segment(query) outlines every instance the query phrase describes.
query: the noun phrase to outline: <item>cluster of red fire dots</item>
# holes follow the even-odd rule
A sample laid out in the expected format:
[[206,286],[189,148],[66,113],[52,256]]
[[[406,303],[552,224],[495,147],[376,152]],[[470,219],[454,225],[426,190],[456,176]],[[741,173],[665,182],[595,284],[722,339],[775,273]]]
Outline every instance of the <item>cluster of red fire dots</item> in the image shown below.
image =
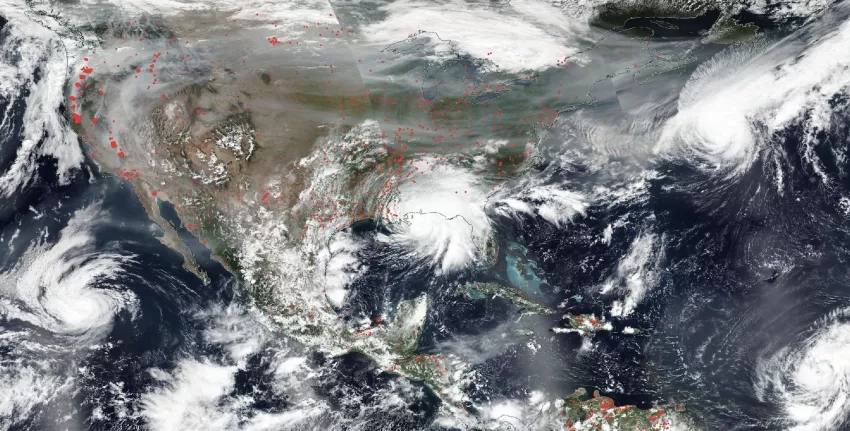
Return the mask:
[[140,173],[135,169],[131,169],[119,168],[116,173],[121,178],[127,181],[132,181],[137,179],[140,177]]
[[[343,202],[311,195],[305,209],[309,214],[297,214],[298,218],[314,221],[320,229],[342,219],[350,223],[367,218],[396,221],[402,216],[391,207],[399,186],[404,182],[417,183],[417,177],[431,172],[441,162],[469,162],[469,153],[484,145],[478,137],[486,135],[508,139],[509,143],[488,159],[492,171],[499,177],[507,177],[530,156],[535,142],[533,134],[538,127],[551,127],[558,118],[558,109],[543,104],[522,106],[507,113],[500,107],[474,101],[480,95],[508,93],[512,85],[508,82],[484,83],[469,83],[464,86],[445,86],[442,81],[430,82],[442,96],[427,99],[421,91],[403,93],[394,97],[386,87],[370,89],[358,96],[326,96],[322,103],[316,96],[292,95],[297,110],[334,108],[339,113],[339,123],[322,124],[322,133],[345,132],[351,127],[343,123],[351,116],[359,116],[366,112],[376,114],[383,127],[378,133],[358,137],[354,147],[364,149],[372,145],[383,145],[386,155],[367,169],[353,174],[326,194],[350,196],[352,190],[367,186],[367,180],[375,174],[388,180],[376,184],[378,200],[389,203],[372,207],[374,202],[350,200]],[[199,61],[189,53],[190,41],[173,38],[162,41],[173,48],[151,54],[145,66],[134,67],[134,79],[145,80],[146,89],[165,101],[171,96],[158,90],[157,62],[165,59],[182,62],[182,73],[207,81],[196,69]],[[70,96],[72,117],[75,124],[83,123],[81,99],[94,93],[89,84],[95,71],[87,57]],[[336,38],[354,34],[354,29],[334,28],[318,21],[302,24],[307,38]],[[262,188],[260,201],[262,205],[292,205],[299,199],[297,194],[275,193]],[[199,108],[189,112],[176,111],[173,115],[178,130],[207,113]],[[96,116],[89,120],[100,129],[109,133],[109,147],[118,158],[128,156],[112,135],[112,131]],[[252,67],[246,57],[236,65],[225,65],[219,60],[209,62],[209,69],[215,71],[228,66],[233,70]],[[410,156],[407,144],[417,140],[431,143],[432,150]],[[267,41],[272,49],[300,44],[297,40],[282,40],[277,36],[268,36]],[[367,65],[359,58],[356,63],[363,74],[373,72],[387,60],[375,60],[374,66]],[[400,80],[420,88],[426,81],[425,74],[412,77],[405,77]],[[119,172],[119,177],[132,181],[140,177],[135,168]],[[333,64],[324,64],[330,85],[335,71]],[[287,87],[299,85],[296,81],[274,81],[274,85]],[[556,99],[562,97],[562,84],[552,90],[551,98]],[[233,113],[251,116],[249,107],[245,105]],[[554,63],[566,69],[570,57],[563,57]],[[144,23],[143,19],[126,22],[129,27]],[[342,157],[356,157],[357,150],[351,150]],[[468,190],[456,190],[455,194],[467,194]],[[97,89],[97,94],[103,97],[104,89]],[[141,32],[140,41],[149,37]],[[102,67],[113,67],[104,60]],[[153,164],[153,154],[147,158]]]
[[[86,94],[86,92],[89,88],[89,80],[94,73],[94,68],[88,65],[89,57],[84,57],[85,64],[80,68],[80,72],[76,77],[79,79],[72,84],[76,89],[75,93],[67,97],[71,103],[69,107],[71,112],[71,116],[74,123],[78,125],[82,123],[83,119],[79,112],[82,111],[81,100]],[[122,158],[126,156],[122,149],[118,148],[118,143],[114,140],[111,129],[109,135],[110,147],[115,150],[117,157]],[[101,120],[98,116],[90,118],[91,123],[96,125]],[[100,96],[104,95],[104,89],[98,89],[97,92]],[[94,158],[94,152],[90,155]],[[121,174],[122,178],[127,177]]]
[[[453,102],[456,105],[464,105],[462,106],[453,106],[456,113],[461,113],[463,107],[469,107],[470,102],[465,99],[470,96],[470,92],[477,94],[490,91],[497,92],[505,91],[509,85],[503,83],[499,83],[494,86],[486,85],[479,89],[478,86],[469,86],[465,94],[466,98],[459,99]],[[434,117],[448,117],[454,113],[447,113],[447,106],[441,107],[438,105],[432,106],[431,101],[422,98],[422,93],[419,93],[419,99],[414,106],[426,110],[432,116],[432,120],[438,120]],[[319,29],[318,37],[325,37],[325,33],[321,29],[328,31],[331,36],[338,37],[345,32],[354,34],[354,29],[345,30],[342,26],[338,29],[333,29],[328,25],[323,25],[317,21],[314,28]],[[164,53],[156,52],[153,57],[150,64],[145,70],[152,78],[151,83],[147,87],[148,91],[157,84],[157,76],[155,71],[157,60]],[[85,82],[87,75],[93,73],[93,68],[86,66],[82,68],[83,74],[80,75],[80,81],[73,84],[78,89],[77,96],[83,96],[83,91],[89,87]],[[396,132],[394,138],[398,140],[401,136],[401,132],[405,132],[408,137],[412,138],[416,132],[411,128],[407,128],[402,131],[400,127]],[[376,96],[371,100],[372,108],[386,102],[386,96]],[[267,39],[272,46],[276,46],[283,43],[276,36],[272,36]],[[557,112],[553,110],[546,118],[551,125],[557,115]],[[82,119],[79,113],[75,112],[72,115],[75,124],[80,124]],[[512,126],[500,125],[493,125],[493,131],[503,130]],[[181,55],[180,61],[188,61],[192,60],[192,55]],[[143,68],[139,67],[135,69],[136,74],[134,78],[138,79],[142,73]],[[140,24],[140,21],[135,20],[126,22],[129,27]],[[432,138],[438,144],[446,137],[442,135]],[[334,73],[333,65],[326,65],[331,75]],[[173,37],[167,44],[172,45],[177,42],[177,38]],[[450,128],[448,131],[449,138],[456,138],[453,132]],[[533,117],[523,118],[523,122],[533,122]],[[395,110],[398,115],[404,115],[405,109]],[[431,129],[420,124],[419,129],[426,131]],[[303,25],[304,28],[308,29],[313,28],[312,23]],[[397,103],[396,99],[388,102],[391,107]],[[344,112],[340,112],[340,120],[346,119]],[[407,106],[410,106],[410,95],[405,101]],[[161,94],[161,98],[164,100],[168,98],[167,94]],[[467,130],[466,135],[468,138],[472,134],[471,130]],[[516,130],[517,135],[522,135],[524,130]],[[543,119],[543,114],[538,114],[537,119]],[[501,116],[501,110],[497,110],[496,116]],[[191,73],[187,66],[183,72]],[[561,89],[557,90],[557,96],[560,97]],[[142,33],[142,41],[148,34]],[[93,117],[92,121],[96,123],[98,119]],[[72,101],[76,100],[76,96],[71,96]],[[362,111],[362,105],[356,110],[357,111]],[[99,94],[103,95],[103,90],[98,90]],[[289,41],[286,43],[291,45],[294,41]],[[484,118],[487,114],[485,107]],[[148,21],[144,17],[141,21]],[[76,105],[72,105],[73,112]],[[115,67],[120,67],[120,64],[116,64]],[[565,63],[568,56],[563,59]],[[333,17],[332,12],[328,17]],[[189,45],[189,40],[184,43]],[[385,117],[384,122],[389,122]],[[171,54],[167,50],[165,54]],[[241,63],[246,64],[245,59]],[[345,110],[341,105],[341,111]],[[254,16],[260,17],[259,13]],[[281,86],[280,82],[275,85]],[[544,114],[547,110],[548,109],[544,108]],[[460,118],[465,117],[462,113]],[[456,127],[454,131],[460,130]],[[479,120],[483,123],[483,118]],[[392,111],[391,108],[386,111]],[[441,98],[440,102],[444,102]],[[487,54],[492,54],[492,51]]]
[[[307,214],[301,214],[301,210],[296,210],[295,215],[315,224],[321,230],[336,220],[342,220],[347,226],[365,218],[392,223],[400,221],[405,215],[398,213],[394,206],[398,201],[398,186],[407,181],[416,184],[418,177],[434,173],[434,168],[441,163],[469,157],[459,152],[462,148],[462,144],[447,146],[441,144],[435,152],[429,151],[411,156],[406,155],[408,148],[406,144],[389,145],[388,143],[378,144],[370,140],[382,136],[377,133],[372,136],[362,133],[354,143],[356,149],[338,153],[341,158],[357,159],[373,145],[383,145],[384,155],[380,160],[359,172],[347,175],[347,182],[332,182],[323,189],[323,196],[311,192],[303,201]],[[521,164],[526,157],[533,155],[530,150],[498,160],[492,161],[497,175],[504,176],[509,174],[505,171],[509,164],[515,167]],[[270,201],[294,203],[299,196],[287,196],[283,193],[274,199],[268,191],[263,190],[262,205],[268,205]],[[325,196],[352,196],[352,191],[372,187],[373,193],[364,195],[355,193],[356,198],[337,199],[322,197]],[[327,151],[323,151],[323,162],[327,163],[331,161]],[[310,223],[304,225],[303,239],[310,228]],[[467,194],[469,190],[457,190],[454,194]],[[500,181],[492,190],[502,186]],[[339,174],[333,173],[330,178],[336,178]]]
[[[78,75],[79,80],[73,82],[74,90],[68,98],[71,103],[70,107],[72,121],[78,125],[83,123],[81,103],[77,103],[78,100],[88,96],[89,84],[88,78],[95,73],[95,69],[89,65],[89,57],[84,58],[85,65],[79,70],[83,73]],[[151,78],[145,90],[152,90],[159,82],[157,77],[156,68],[157,61],[163,54],[170,55],[170,51],[154,53],[147,67],[135,67],[134,79],[145,78],[145,74]],[[307,35],[321,38],[328,37],[339,37],[344,34],[354,35],[354,29],[333,28],[328,24],[316,23],[306,23],[302,27],[316,33]],[[150,35],[141,30],[149,21],[158,25],[162,23],[157,19],[142,18],[137,20],[126,21],[127,33],[121,36],[121,40],[127,40],[127,34],[139,34],[139,41],[150,40]],[[192,73],[203,82],[208,81],[197,72],[192,72],[187,64],[196,59],[190,54],[184,54],[180,56],[180,62],[186,62],[187,66],[183,68],[183,73]],[[273,46],[284,44],[276,35],[268,38],[269,43]],[[176,36],[166,41],[170,47],[181,42]],[[287,45],[297,45],[301,42],[291,40],[286,42]],[[289,87],[288,83],[276,82],[277,86]],[[168,100],[168,94],[163,93],[159,96],[163,100]],[[100,120],[97,116],[91,118],[91,122],[95,124]],[[104,89],[98,89],[97,94],[101,96],[105,95]],[[210,62],[213,67],[222,61],[218,60],[217,62]],[[121,68],[121,63],[115,63],[114,68]],[[126,155],[120,148],[117,153],[122,155]],[[183,44],[188,46],[191,41],[185,40]],[[247,65],[247,60],[243,59],[241,65]],[[222,67],[215,67],[212,71],[218,71]],[[260,13],[256,13],[254,17],[260,17]],[[328,66],[333,74],[333,66]],[[201,111],[196,115],[204,115]],[[133,55],[138,58],[139,53]],[[333,17],[332,12],[328,17]],[[273,25],[278,28],[278,23]],[[234,18],[233,23],[238,22]],[[320,48],[325,44],[319,44]],[[97,54],[96,50],[91,54]],[[102,65],[106,65],[105,59]],[[113,48],[118,51],[118,47]]]
[[[502,108],[474,102],[482,94],[509,92],[511,84],[499,82],[491,84],[468,84],[455,96],[424,97],[423,90],[396,96],[384,92],[388,86],[354,96],[326,96],[321,107],[316,97],[293,96],[298,110],[332,107],[339,115],[339,124],[326,124],[323,133],[345,132],[351,127],[343,123],[351,116],[357,117],[367,112],[376,114],[384,129],[355,137],[354,147],[333,156],[355,159],[375,145],[383,146],[383,156],[361,171],[348,175],[344,181],[335,182],[320,194],[313,192],[301,200],[297,191],[286,193],[259,188],[260,205],[288,207],[302,201],[295,217],[305,221],[303,236],[313,226],[323,229],[342,221],[350,224],[366,218],[396,223],[402,216],[394,207],[399,186],[404,183],[417,184],[417,180],[435,172],[435,166],[448,162],[468,163],[468,154],[486,144],[475,138],[487,134],[510,139],[500,154],[490,158],[488,162],[497,178],[506,178],[533,153],[519,142],[534,145],[535,141],[530,134],[535,128],[553,126],[559,112],[551,106],[525,106],[506,114]],[[175,94],[163,92],[156,66],[164,61],[180,62],[183,74],[207,81],[197,70],[199,60],[190,53],[190,41],[173,37],[162,42],[168,46],[133,62],[132,77],[156,98],[166,101]],[[76,125],[83,124],[83,98],[105,98],[104,88],[91,88],[96,68],[121,70],[122,63],[90,65],[86,56],[69,96],[71,116]],[[88,120],[95,128],[108,135],[108,149],[123,162],[115,174],[130,183],[140,180],[140,171],[124,164],[127,155],[110,128],[109,122],[96,115]],[[212,234],[207,229],[224,215],[212,208],[197,207],[192,215],[187,215],[185,228],[197,236]],[[310,22],[301,26],[308,37],[319,38],[321,48],[326,41],[356,34],[353,29],[335,28],[319,22]],[[407,367],[425,363],[434,364],[438,375],[448,370],[441,357],[415,356],[400,366]],[[215,72],[226,66],[238,72],[240,68],[250,74],[256,72],[246,57],[236,65],[223,65],[221,60],[210,61],[208,67]],[[267,50],[285,49],[302,43],[297,40],[282,40],[276,35],[266,36]],[[189,112],[176,111],[173,115],[180,124],[175,129],[192,122],[194,116],[205,116],[204,110],[199,108]],[[358,58],[357,63],[361,74],[374,74],[387,60],[377,60],[372,66]],[[433,146],[428,152],[410,154],[407,142],[424,140]],[[337,75],[333,64],[324,64],[328,85]],[[411,78],[413,85],[420,88],[427,78],[424,74]],[[442,91],[445,86],[439,81],[434,84],[441,94],[451,94],[453,90]],[[377,190],[370,194],[354,192],[374,185]],[[250,116],[249,105],[233,112]],[[146,193],[156,198],[164,191],[156,188]],[[274,81],[274,85],[287,87],[298,83]],[[568,56],[556,62],[566,70]],[[561,85],[551,95],[557,99],[562,94]],[[141,31],[139,41],[150,40],[148,34]],[[373,334],[367,330],[355,335],[368,337]],[[141,21],[128,21],[129,28],[138,25]],[[323,162],[330,162],[331,155],[324,153]],[[468,190],[455,190],[458,195],[468,194]],[[156,153],[142,159],[152,162]],[[146,56],[142,50],[132,57]],[[332,196],[346,196],[343,201]],[[294,163],[290,157],[282,162]],[[89,100],[99,106],[99,100]],[[307,318],[313,320],[312,310]]]
[[[296,210],[296,216],[316,223],[317,228],[324,228],[336,220],[346,220],[348,224],[368,218],[393,222],[404,216],[393,211],[391,198],[401,183],[407,180],[416,185],[417,176],[433,172],[433,167],[442,162],[468,159],[468,155],[463,152],[464,142],[468,142],[474,123],[466,112],[471,103],[463,99],[448,102],[444,99],[432,101],[423,99],[421,91],[416,99],[409,95],[402,99],[374,96],[367,90],[362,96],[338,99],[327,95],[325,103],[337,103],[341,120],[351,113],[360,113],[369,108],[380,112],[385,109],[387,114],[409,114],[417,110],[428,115],[431,123],[420,123],[415,127],[397,127],[391,135],[385,131],[361,134],[354,138],[354,148],[337,151],[334,156],[353,160],[372,146],[382,145],[386,155],[367,169],[349,175],[344,183],[329,185],[326,195],[351,195],[351,191],[368,186],[366,182],[376,174],[380,178],[386,178],[375,192],[380,201],[391,200],[388,205],[378,204],[370,211],[373,202],[364,197],[361,201],[324,199],[312,192],[306,199],[306,215]],[[493,126],[494,131],[504,131],[507,136],[523,134],[522,127],[537,124],[551,125],[557,116],[557,111],[544,107],[535,115],[524,116],[518,124],[507,126]],[[519,151],[512,142],[505,147],[511,153],[491,162],[497,176],[508,176],[510,168],[517,167],[528,157],[532,155],[532,151]],[[435,147],[413,157],[407,155],[408,147],[404,140],[416,138],[417,132],[427,133]],[[287,206],[297,202],[298,195],[282,193],[276,194],[263,188],[260,192],[262,206],[277,204]],[[476,121],[482,125],[486,118],[499,119],[503,116],[502,108],[488,109],[485,105],[481,118]],[[469,86],[468,91],[499,91],[506,88],[505,83],[493,85]],[[332,156],[326,150],[322,155],[322,162],[330,164]],[[461,120],[452,119],[442,111],[459,113]],[[325,134],[337,128],[334,123],[324,129]],[[349,126],[339,125],[339,132],[349,131]],[[468,190],[457,190],[457,194],[467,194]],[[306,224],[303,235],[310,229],[310,224]],[[482,147],[481,142],[475,141],[475,147]],[[534,139],[527,139],[527,144],[534,144]],[[390,119],[385,117],[382,122],[388,123]],[[468,127],[464,132],[460,126]]]
[[643,410],[634,405],[616,406],[614,400],[600,394],[598,390],[593,392],[592,397],[585,399],[585,390],[581,389],[570,397],[566,398],[563,406],[549,406],[546,410],[547,415],[563,422],[564,428],[573,431],[588,429],[603,429],[613,422],[618,424],[619,428],[639,430],[669,430],[672,424],[672,411],[681,412],[685,405],[672,403],[665,405],[659,405]]
[[[450,369],[444,355],[440,354],[441,355],[420,355],[397,359],[394,365],[390,367],[390,371],[405,370],[429,369],[429,371],[435,373],[438,377],[442,377],[446,373],[450,371]],[[401,350],[401,347],[397,345],[397,350]],[[442,388],[437,391],[442,394]]]
[[[84,65],[79,71],[83,72],[78,75],[79,81],[74,82],[74,87],[79,89],[86,88],[88,86],[84,84],[85,80],[94,72],[93,68]],[[82,118],[77,112],[73,112],[77,109],[77,96],[71,94],[68,98],[71,103],[70,108],[72,112],[72,118],[75,124],[81,124]],[[82,97],[83,93],[82,90],[78,90],[76,95]],[[96,123],[97,119],[93,117],[92,122]],[[83,59],[88,63],[88,58]]]
[[[301,28],[308,30],[314,28],[319,29],[319,32],[315,35],[320,38],[325,38],[332,37],[337,38],[344,34],[349,35],[355,35],[355,29],[346,29],[342,27],[335,29],[328,24],[324,24],[316,22],[314,27],[311,23],[302,25]],[[271,46],[276,46],[284,43],[276,36],[267,37],[267,40]],[[285,45],[299,45],[300,41],[287,40]],[[335,14],[329,13],[328,16],[332,18]],[[260,14],[256,12],[255,17],[260,17]],[[274,28],[278,28],[278,24],[274,24]],[[323,47],[324,43],[320,43],[319,46]],[[232,22],[236,22],[235,18]],[[324,31],[321,30],[323,27]]]

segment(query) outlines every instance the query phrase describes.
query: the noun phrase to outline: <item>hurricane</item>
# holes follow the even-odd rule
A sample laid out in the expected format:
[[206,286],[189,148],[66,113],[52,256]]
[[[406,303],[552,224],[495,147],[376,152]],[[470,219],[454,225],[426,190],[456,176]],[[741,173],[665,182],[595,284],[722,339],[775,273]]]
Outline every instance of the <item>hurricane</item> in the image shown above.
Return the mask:
[[78,211],[60,233],[60,239],[54,244],[45,244],[46,231],[41,241],[30,246],[19,259],[16,266],[0,275],[3,285],[3,314],[5,318],[25,321],[56,334],[75,336],[94,336],[108,329],[115,315],[122,311],[134,314],[137,310],[137,300],[132,292],[122,286],[123,266],[133,261],[133,255],[104,252],[95,247],[89,228],[103,219],[95,206]]
[[846,350],[848,340],[847,335],[846,310],[838,310],[800,335],[800,339],[791,345],[782,348],[759,362],[759,372],[756,389],[760,399],[781,403],[789,429],[802,430],[818,430],[839,428],[846,423],[850,390],[848,365],[842,352]]

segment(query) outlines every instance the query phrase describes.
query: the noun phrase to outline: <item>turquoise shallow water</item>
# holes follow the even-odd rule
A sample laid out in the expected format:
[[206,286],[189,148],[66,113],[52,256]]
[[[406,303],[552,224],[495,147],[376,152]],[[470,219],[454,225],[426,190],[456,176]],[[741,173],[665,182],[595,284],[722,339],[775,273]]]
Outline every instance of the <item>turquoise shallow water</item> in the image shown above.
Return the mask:
[[510,284],[526,293],[536,295],[542,295],[541,285],[547,282],[536,274],[539,270],[536,263],[527,257],[527,249],[518,243],[509,242],[507,248],[506,260],[507,268],[507,277]]

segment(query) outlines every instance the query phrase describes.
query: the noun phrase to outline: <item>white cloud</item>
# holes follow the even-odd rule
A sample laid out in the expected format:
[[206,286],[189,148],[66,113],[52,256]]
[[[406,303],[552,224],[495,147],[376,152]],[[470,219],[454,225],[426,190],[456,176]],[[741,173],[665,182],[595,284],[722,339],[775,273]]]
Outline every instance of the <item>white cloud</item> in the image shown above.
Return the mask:
[[425,260],[445,272],[458,270],[475,261],[482,259],[485,246],[492,229],[484,210],[485,195],[480,181],[472,173],[454,165],[440,164],[430,157],[423,157],[409,168],[415,173],[411,178],[417,182],[407,181],[399,187],[399,201],[391,206],[391,211],[406,219],[391,226],[393,233],[388,240],[407,249],[411,257]]
[[[400,0],[381,7],[389,15],[385,20],[365,27],[362,31],[373,44],[388,45],[401,41],[420,30],[437,33],[444,42],[450,40],[460,52],[492,61],[506,72],[517,73],[540,70],[555,66],[558,61],[577,52],[577,34],[581,32],[582,24],[571,22],[557,9],[545,3],[528,0],[514,0],[500,8],[493,8],[490,4],[458,1],[428,2],[413,0]],[[445,56],[450,54],[448,46],[436,46],[439,55]]]
[[[707,169],[731,168],[733,173],[739,173],[748,168],[774,132],[781,130],[806,113],[811,114],[805,125],[810,135],[829,126],[830,120],[828,102],[833,96],[850,86],[850,59],[844,54],[850,50],[850,22],[845,22],[820,37],[806,36],[815,40],[803,45],[789,38],[767,49],[752,47],[731,47],[698,67],[682,91],[679,100],[678,113],[664,124],[657,150],[663,152],[683,153],[685,157],[696,156],[708,162]],[[800,38],[801,33],[789,37]]]

